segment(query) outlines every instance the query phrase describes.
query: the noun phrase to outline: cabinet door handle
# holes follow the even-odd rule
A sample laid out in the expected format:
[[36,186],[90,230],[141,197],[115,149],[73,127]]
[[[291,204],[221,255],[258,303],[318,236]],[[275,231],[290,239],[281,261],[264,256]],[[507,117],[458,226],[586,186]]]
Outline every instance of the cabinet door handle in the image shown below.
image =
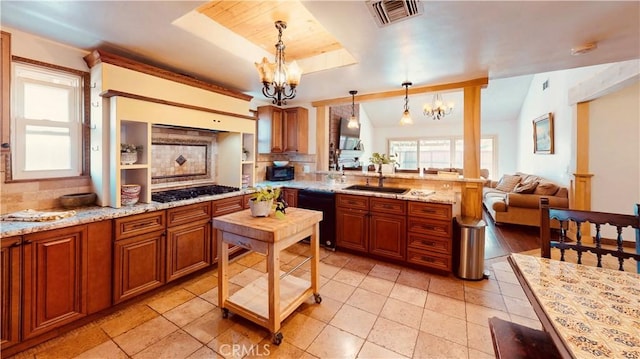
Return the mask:
[[14,243],[9,247],[18,247],[22,245],[24,243],[20,241],[18,241]]
[[24,240],[21,244],[23,245],[27,245],[32,243],[32,241],[30,240]]

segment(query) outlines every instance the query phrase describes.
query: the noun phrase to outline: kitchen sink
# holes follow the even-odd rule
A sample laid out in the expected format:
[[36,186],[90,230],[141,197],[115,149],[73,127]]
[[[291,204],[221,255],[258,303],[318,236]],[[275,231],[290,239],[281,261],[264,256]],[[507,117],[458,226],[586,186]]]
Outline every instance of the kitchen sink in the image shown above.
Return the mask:
[[404,188],[382,187],[362,185],[352,185],[343,189],[348,190],[362,191],[382,193],[397,194],[403,194],[407,193],[410,189],[408,188]]

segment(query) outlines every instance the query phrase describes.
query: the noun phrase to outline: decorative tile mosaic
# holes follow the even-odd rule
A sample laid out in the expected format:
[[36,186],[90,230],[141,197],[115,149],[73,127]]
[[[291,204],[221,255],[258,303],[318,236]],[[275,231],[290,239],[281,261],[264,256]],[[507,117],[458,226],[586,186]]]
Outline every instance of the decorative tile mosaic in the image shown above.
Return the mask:
[[578,358],[640,358],[640,288],[640,274],[625,272],[518,254],[513,254],[512,257],[545,312],[573,355]]

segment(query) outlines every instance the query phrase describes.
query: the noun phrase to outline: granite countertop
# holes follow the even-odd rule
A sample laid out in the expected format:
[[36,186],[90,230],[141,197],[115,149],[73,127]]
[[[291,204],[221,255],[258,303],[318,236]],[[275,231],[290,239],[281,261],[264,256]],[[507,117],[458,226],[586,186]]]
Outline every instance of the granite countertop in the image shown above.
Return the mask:
[[[152,202],[148,203],[141,203],[131,206],[125,206],[118,208],[91,206],[74,209],[75,214],[66,218],[51,221],[35,222],[14,221],[7,219],[6,215],[0,216],[0,237],[6,237],[26,234],[78,225],[160,210],[207,201],[215,200],[253,193],[252,189],[244,189],[239,191],[217,195],[205,196],[167,203]],[[416,201],[450,204],[459,202],[459,194],[452,191],[436,192],[420,189],[412,190],[403,195],[395,194],[348,190],[344,189],[352,184],[332,183],[325,181],[266,181],[257,183],[256,186],[263,186],[286,187],[300,189],[308,189],[338,193],[351,194]]]

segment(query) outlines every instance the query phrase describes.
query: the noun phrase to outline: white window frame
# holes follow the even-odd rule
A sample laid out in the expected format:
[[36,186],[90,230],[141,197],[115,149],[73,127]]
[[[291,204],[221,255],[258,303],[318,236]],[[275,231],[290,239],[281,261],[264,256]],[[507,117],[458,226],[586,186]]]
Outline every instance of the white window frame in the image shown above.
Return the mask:
[[[421,159],[420,156],[420,141],[425,140],[450,140],[450,157],[452,161],[455,160],[455,142],[458,140],[463,140],[463,136],[436,136],[432,137],[413,137],[409,138],[405,137],[401,138],[387,138],[387,151],[388,155],[393,155],[390,151],[392,141],[417,141],[417,163],[419,164]],[[492,139],[493,143],[492,162],[494,167],[488,169],[490,177],[496,174],[498,169],[497,157],[498,153],[498,140],[496,135],[482,135],[480,139]],[[455,167],[451,161],[447,167]],[[419,168],[414,169],[407,169],[408,171],[419,170]]]
[[[73,71],[19,61],[12,61],[12,100],[11,133],[13,146],[12,155],[12,180],[29,180],[81,176],[83,167],[83,123],[84,113],[83,94],[84,80],[81,71]],[[46,127],[67,129],[70,137],[70,156],[71,160],[68,168],[54,169],[26,170],[26,128],[33,125]],[[24,114],[24,88],[25,84],[37,84],[67,89],[70,93],[69,106],[70,121],[66,122],[55,121],[44,119],[26,118]],[[30,76],[19,76],[18,71],[27,71]]]

